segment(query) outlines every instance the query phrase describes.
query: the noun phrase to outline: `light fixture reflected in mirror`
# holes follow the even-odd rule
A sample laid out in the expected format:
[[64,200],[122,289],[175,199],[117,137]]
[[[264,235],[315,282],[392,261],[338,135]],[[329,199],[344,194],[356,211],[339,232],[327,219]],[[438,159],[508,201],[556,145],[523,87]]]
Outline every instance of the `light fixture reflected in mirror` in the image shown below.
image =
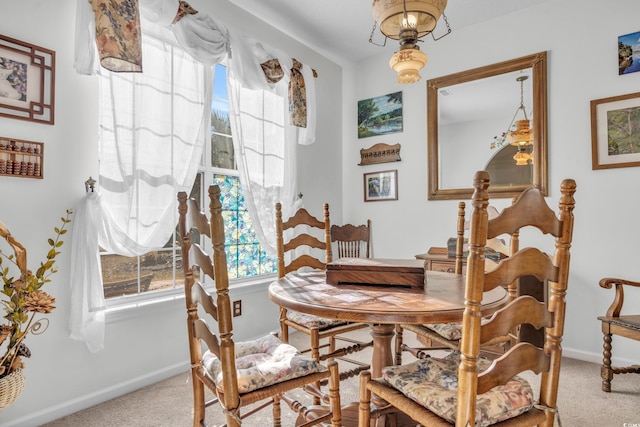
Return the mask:
[[[506,132],[504,132],[500,138],[496,137],[490,148],[500,147],[507,143],[518,147],[518,151],[514,157],[516,161],[516,165],[527,165],[532,158],[529,152],[528,146],[533,145],[534,139],[534,132],[527,114],[524,104],[524,83],[529,77],[525,75],[517,78],[516,81],[520,83],[520,102],[508,127]],[[515,120],[520,110],[525,119]],[[515,122],[515,129],[513,128]]]
[[524,119],[515,121],[516,129],[512,131],[508,131],[506,135],[507,140],[510,144],[518,146],[529,145],[533,143],[533,130],[530,125],[530,121],[528,118],[524,104],[524,81],[528,79],[528,76],[521,76],[516,79],[520,84],[520,104],[516,110],[514,117],[514,120],[517,115],[519,110],[523,112]]
[[[427,62],[427,56],[416,46],[420,38],[433,32],[439,19],[443,14],[448,0],[373,0],[373,14],[376,24],[380,25],[380,30],[385,37],[385,46],[387,37],[399,41],[401,47],[390,59],[389,64],[392,69],[397,72],[397,82],[402,83],[415,83],[421,79],[419,72]],[[375,28],[375,23],[369,41],[373,43],[372,39]],[[451,31],[444,16],[448,31],[445,35]]]
[[512,158],[516,161],[516,165],[521,166],[523,166],[529,164],[533,162],[533,158],[526,145],[522,145],[524,146],[519,146],[518,149],[517,153]]

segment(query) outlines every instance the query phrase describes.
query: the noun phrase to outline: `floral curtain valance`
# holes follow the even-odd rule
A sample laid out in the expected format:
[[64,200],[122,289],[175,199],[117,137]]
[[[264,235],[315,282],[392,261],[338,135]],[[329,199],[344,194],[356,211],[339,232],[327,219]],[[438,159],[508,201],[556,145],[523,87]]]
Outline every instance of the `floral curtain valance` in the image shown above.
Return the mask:
[[[298,127],[307,128],[307,97],[304,76],[302,72],[303,64],[293,58],[288,88],[289,110],[290,124]],[[271,59],[260,64],[263,71],[268,82],[274,84],[280,81],[284,76],[284,72],[278,59]]]
[[[263,63],[247,62],[244,57],[245,49],[239,45],[247,42],[240,37],[233,37],[225,27],[216,23],[209,16],[200,14],[184,0],[88,0],[91,6],[92,13],[78,11],[78,18],[84,31],[76,36],[76,70],[83,74],[92,74],[97,71],[91,57],[95,57],[96,48],[100,66],[114,72],[142,72],[141,24],[140,16],[152,23],[160,25],[172,25],[175,36],[184,49],[198,60],[206,64],[216,64],[235,49],[243,59],[240,74],[246,74],[247,78],[239,79],[246,83],[258,70],[262,70],[265,84],[272,85],[278,82],[284,74],[279,59],[272,57]],[[290,68],[289,90],[288,94],[290,125],[307,128],[308,102],[304,77],[301,71],[302,65],[299,61],[292,59],[293,64]],[[84,37],[95,38],[95,46],[89,41],[80,39]],[[91,28],[91,21],[95,22],[95,28]],[[187,16],[192,19],[182,19]]]
[[104,68],[114,72],[142,72],[142,58],[141,35],[139,9],[137,0],[90,0],[95,19],[96,44],[101,64]]

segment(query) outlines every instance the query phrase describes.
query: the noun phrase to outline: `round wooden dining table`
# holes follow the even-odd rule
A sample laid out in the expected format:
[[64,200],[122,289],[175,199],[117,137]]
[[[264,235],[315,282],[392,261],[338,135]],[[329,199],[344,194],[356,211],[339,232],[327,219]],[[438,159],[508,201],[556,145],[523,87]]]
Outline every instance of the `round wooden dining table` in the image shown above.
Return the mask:
[[[422,288],[393,285],[327,283],[326,272],[314,270],[309,272],[293,272],[271,283],[269,287],[269,297],[275,303],[290,310],[332,319],[366,323],[370,325],[373,342],[373,351],[371,365],[371,373],[374,378],[381,376],[381,369],[392,364],[392,340],[396,324],[414,324],[460,322],[464,311],[464,298],[465,276],[451,273],[432,271],[425,271],[425,284]],[[482,316],[489,316],[509,302],[508,292],[500,286],[484,294],[482,304]]]

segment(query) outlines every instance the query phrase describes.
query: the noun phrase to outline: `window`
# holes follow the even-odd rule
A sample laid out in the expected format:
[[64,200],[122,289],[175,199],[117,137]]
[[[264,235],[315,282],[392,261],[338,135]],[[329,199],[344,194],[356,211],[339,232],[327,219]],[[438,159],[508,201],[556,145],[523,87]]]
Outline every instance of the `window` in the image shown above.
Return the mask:
[[[277,261],[267,255],[260,245],[251,223],[240,184],[235,159],[229,119],[229,108],[226,67],[219,64],[215,67],[211,113],[211,127],[210,138],[206,143],[201,162],[190,196],[200,201],[200,206],[205,208],[208,204],[207,188],[211,184],[217,184],[221,187],[223,212],[225,220],[226,241],[225,245],[229,269],[229,278],[242,279],[277,272]],[[102,252],[101,259],[105,298],[112,298],[127,295],[135,295],[157,290],[174,288],[182,285],[181,253],[176,232],[160,250],[152,252],[136,257],[128,257]]]
[[[203,186],[202,193],[204,193],[209,184],[216,184],[220,186],[223,214],[225,222],[226,240],[225,244],[230,278],[244,278],[277,272],[277,261],[267,255],[261,246],[252,225],[244,201],[244,197],[238,176],[229,121],[229,103],[227,91],[227,75],[225,66],[217,64],[214,71],[214,77],[211,118],[211,130],[210,147],[205,148],[204,163],[201,172],[207,185]],[[206,200],[206,194],[202,194],[201,200]]]
[[133,295],[154,290],[173,288],[175,284],[182,285],[183,276],[180,261],[180,248],[175,244],[173,235],[161,250],[150,252],[142,256],[134,257],[128,257],[112,254],[102,253],[101,258],[104,291],[105,299],[127,295]]

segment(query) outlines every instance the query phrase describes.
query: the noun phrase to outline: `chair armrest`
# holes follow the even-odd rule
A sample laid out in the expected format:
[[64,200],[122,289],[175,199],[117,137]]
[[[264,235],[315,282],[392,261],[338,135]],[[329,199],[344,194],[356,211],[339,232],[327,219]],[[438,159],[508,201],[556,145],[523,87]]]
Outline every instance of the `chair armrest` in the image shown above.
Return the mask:
[[635,287],[640,287],[640,282],[636,282],[618,278],[602,278],[599,283],[600,287],[608,289],[611,289],[615,283],[615,293],[614,300],[611,305],[607,311],[606,316],[609,317],[619,317],[624,301],[624,292],[623,285]]
[[636,287],[640,287],[640,282],[636,282],[618,278],[604,278],[599,281],[600,287],[607,288],[612,288],[612,284],[616,284],[618,283],[622,285],[627,285]]

